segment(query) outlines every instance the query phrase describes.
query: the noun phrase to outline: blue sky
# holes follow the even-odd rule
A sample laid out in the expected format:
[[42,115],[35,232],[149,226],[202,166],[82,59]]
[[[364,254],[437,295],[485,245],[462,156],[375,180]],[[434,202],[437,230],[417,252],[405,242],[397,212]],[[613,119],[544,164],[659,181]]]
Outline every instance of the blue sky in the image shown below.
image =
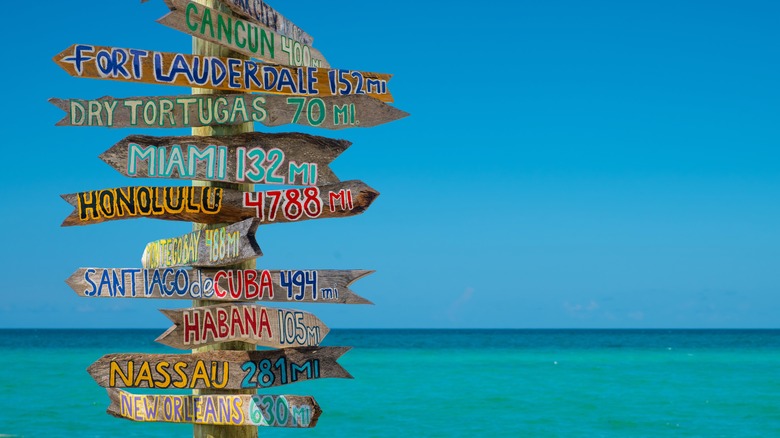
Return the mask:
[[[353,141],[353,146],[332,164],[341,179],[361,179],[382,193],[366,213],[358,217],[266,226],[259,229],[260,267],[292,269],[377,269],[375,274],[354,284],[354,291],[375,302],[375,306],[301,305],[335,328],[433,327],[450,328],[691,328],[778,327],[780,307],[780,107],[778,3],[774,2],[615,1],[463,2],[329,2],[303,1],[270,3],[315,38],[314,44],[335,67],[394,74],[389,86],[397,105],[412,117],[374,128],[331,131],[288,126],[256,129],[273,132],[301,131]],[[63,282],[78,267],[136,267],[146,242],[187,233],[189,224],[140,219],[69,228],[58,226],[70,210],[59,194],[145,183],[125,178],[98,159],[97,155],[128,134],[187,135],[189,131],[53,127],[63,113],[45,101],[50,97],[83,98],[186,94],[183,88],[70,78],[50,58],[74,43],[190,53],[190,37],[153,22],[168,10],[160,0],[148,2],[41,1],[5,24],[4,37],[9,47],[1,72],[6,88],[2,177],[5,284],[0,302],[0,327],[128,328],[165,327],[170,324],[156,309],[183,306],[179,301],[78,298]]]

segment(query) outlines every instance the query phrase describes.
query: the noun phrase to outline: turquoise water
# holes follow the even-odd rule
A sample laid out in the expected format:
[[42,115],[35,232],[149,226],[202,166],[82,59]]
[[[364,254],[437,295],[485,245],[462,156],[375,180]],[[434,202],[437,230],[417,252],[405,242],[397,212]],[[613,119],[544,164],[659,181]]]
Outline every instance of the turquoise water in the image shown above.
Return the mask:
[[[462,331],[411,330],[332,330],[323,345],[347,345],[355,347],[339,361],[356,379],[323,379],[274,388],[266,392],[314,396],[324,411],[314,430],[261,428],[261,436],[327,437],[354,436],[384,437],[409,436],[447,436],[718,437],[759,437],[780,436],[780,331],[768,330],[688,331],[484,330]],[[98,387],[84,369],[103,354],[115,352],[175,352],[152,341],[161,330],[0,330],[0,434],[34,437],[63,436],[101,437],[120,436],[156,437],[191,436],[191,425],[130,422],[104,414],[109,401],[103,388]]]

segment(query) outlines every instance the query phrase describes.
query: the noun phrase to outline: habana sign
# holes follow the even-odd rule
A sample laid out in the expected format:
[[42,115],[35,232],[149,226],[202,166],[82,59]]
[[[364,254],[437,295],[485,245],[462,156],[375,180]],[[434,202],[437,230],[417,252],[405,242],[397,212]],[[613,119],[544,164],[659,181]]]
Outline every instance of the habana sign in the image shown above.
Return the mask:
[[250,60],[152,51],[79,44],[75,44],[54,57],[54,61],[72,76],[79,77],[224,90],[304,96],[353,95],[365,94],[386,102],[393,102],[387,87],[391,75],[347,70],[310,67],[290,67],[265,64]]
[[297,133],[271,134],[253,132],[219,137],[195,136],[157,137],[134,135],[125,138],[100,155],[101,159],[125,176],[139,178],[171,178],[239,183],[301,185],[321,185],[338,183],[339,179],[328,165],[352,144],[347,141]]
[[254,219],[248,219],[222,227],[211,229],[197,230],[179,237],[162,239],[147,244],[142,255],[142,266],[148,269],[190,266],[199,267],[216,267],[239,263],[261,257],[262,253],[255,239],[255,232],[260,220]]
[[109,354],[102,357],[87,368],[88,373],[100,386],[115,388],[190,389],[210,389],[237,390],[275,387],[300,381],[324,378],[353,378],[337,361],[351,347],[300,347],[274,350],[205,352],[189,354]]
[[63,221],[62,226],[85,225],[113,220],[143,217],[213,224],[220,223],[231,223],[251,218],[258,218],[262,224],[292,222],[313,219],[355,216],[366,210],[379,193],[362,182],[354,180],[330,185],[252,192],[203,186],[159,187],[140,186],[105,189],[62,195],[63,199],[74,207],[74,211]]
[[310,396],[268,395],[152,395],[133,394],[117,388],[107,388],[110,404],[106,412],[113,416],[139,422],[154,422],[183,423],[239,426],[244,425],[259,426],[302,428],[314,427],[322,411],[314,399]]
[[339,95],[314,97],[248,94],[192,95],[115,98],[107,96],[96,99],[68,99],[50,98],[50,102],[68,114],[55,125],[65,126],[165,128],[236,125],[248,122],[258,122],[270,127],[291,124],[324,128],[333,130],[360,127],[372,127],[406,117],[407,113],[367,95]]
[[195,2],[186,0],[165,0],[172,11],[156,21],[161,24],[199,38],[219,44],[236,52],[272,63],[293,66],[328,67],[330,66],[319,51],[304,43],[277,33],[272,29],[252,21],[239,18],[228,13],[224,13]]
[[224,342],[240,341],[261,346],[276,348],[310,346],[317,346],[328,333],[330,329],[313,314],[295,310],[239,303],[240,304],[223,304],[175,310],[159,310],[175,324],[156,339],[157,342],[179,349],[191,349]]
[[128,268],[80,268],[65,281],[78,296],[97,298],[139,298],[196,300],[201,299],[226,302],[249,301],[296,303],[372,304],[370,301],[354,293],[349,287],[356,281],[374,272],[369,270],[281,270],[233,269],[205,270],[178,268],[152,269]]

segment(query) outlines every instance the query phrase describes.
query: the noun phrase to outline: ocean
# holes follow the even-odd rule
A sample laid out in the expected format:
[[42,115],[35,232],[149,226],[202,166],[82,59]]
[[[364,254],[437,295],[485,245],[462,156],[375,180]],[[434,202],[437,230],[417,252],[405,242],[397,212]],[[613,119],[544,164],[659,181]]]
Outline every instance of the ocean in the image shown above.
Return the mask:
[[[337,330],[332,330],[323,344],[354,347],[339,360],[355,379],[323,379],[270,388],[262,393],[312,395],[324,411],[314,429],[260,429],[260,436],[311,437],[436,437],[465,436],[558,437],[780,437],[780,330]],[[162,330],[0,330],[0,436],[47,437],[67,436],[90,437],[191,437],[191,424],[139,423],[112,417],[104,412],[109,403],[106,393],[84,370],[93,362],[107,353],[181,353],[153,342]]]

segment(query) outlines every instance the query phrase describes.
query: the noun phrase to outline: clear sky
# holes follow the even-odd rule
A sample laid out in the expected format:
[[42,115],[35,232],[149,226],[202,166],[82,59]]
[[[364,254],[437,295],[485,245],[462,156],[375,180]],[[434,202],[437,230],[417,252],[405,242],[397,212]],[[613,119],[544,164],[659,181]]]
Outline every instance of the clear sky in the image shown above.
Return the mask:
[[[256,129],[274,132],[303,131],[354,142],[332,166],[342,180],[360,179],[381,192],[380,196],[363,216],[260,227],[257,238],[264,253],[257,266],[278,269],[374,269],[378,272],[354,284],[355,292],[375,302],[375,306],[301,305],[334,328],[755,328],[780,328],[780,26],[780,4],[773,1],[495,1],[278,1],[270,4],[314,37],[314,44],[335,67],[394,74],[389,86],[397,105],[412,117],[374,128],[335,131],[306,129],[298,125]],[[187,94],[184,88],[71,78],[50,59],[73,43],[190,53],[190,37],[154,22],[168,10],[161,0],[141,4],[136,1],[45,0],[17,8],[4,24],[5,56],[0,70],[5,86],[1,172],[4,285],[0,294],[0,327],[125,328],[167,327],[169,323],[156,309],[184,306],[182,301],[82,298],[73,293],[63,281],[78,267],[137,267],[146,242],[189,232],[188,223],[138,219],[62,229],[59,224],[72,209],[59,194],[129,185],[177,183],[125,178],[98,159],[99,154],[128,134],[185,135],[190,131],[54,127],[63,113],[45,100],[51,97],[84,98]]]

